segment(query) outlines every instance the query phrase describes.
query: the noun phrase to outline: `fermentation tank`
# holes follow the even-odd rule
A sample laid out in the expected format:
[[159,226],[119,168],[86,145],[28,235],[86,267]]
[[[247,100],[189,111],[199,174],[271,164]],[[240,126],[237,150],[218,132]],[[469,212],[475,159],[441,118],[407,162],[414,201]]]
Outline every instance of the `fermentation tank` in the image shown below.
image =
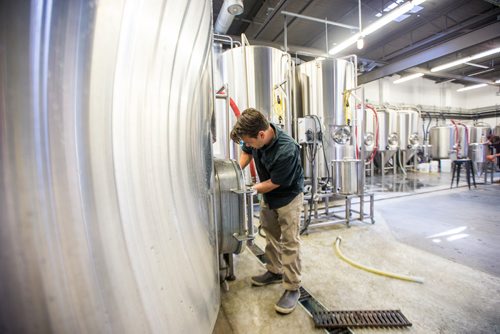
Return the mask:
[[[333,159],[354,158],[354,151],[347,122],[352,122],[352,111],[344,108],[344,90],[353,88],[355,84],[355,68],[351,62],[340,59],[329,59],[320,61],[312,61],[299,65],[296,70],[298,81],[298,88],[297,92],[299,99],[297,117],[315,116],[320,123],[323,134],[322,138],[328,163]],[[328,165],[325,164],[324,158],[318,159],[318,177],[326,177]],[[354,98],[350,104],[354,105]],[[350,136],[345,136],[346,132]]]
[[[386,166],[390,160],[395,154],[399,146],[398,125],[397,111],[387,108],[379,108],[377,111],[377,115],[379,127],[379,147],[377,156],[375,161],[384,175]],[[396,167],[394,163],[392,167]]]
[[214,181],[210,128],[213,99],[211,52],[212,2],[207,0],[149,1],[2,1],[0,5],[0,214],[0,297],[0,333],[212,333],[220,302],[213,187]]
[[397,111],[390,109],[377,109],[379,125],[379,150],[382,151],[390,150],[391,151],[397,150],[399,146],[399,138],[397,130]]
[[397,110],[398,124],[397,128],[399,145],[402,150],[416,149],[420,142],[418,134],[419,122],[419,113],[414,110]]
[[[373,150],[376,142],[377,122],[374,115],[374,111],[368,108],[365,108],[364,118],[365,120],[365,124],[364,131],[359,131],[358,136],[358,141],[364,140],[364,145],[365,151],[368,154]],[[361,109],[357,109],[359,115],[361,113]],[[360,137],[363,132],[364,134],[363,138]]]
[[491,134],[491,129],[492,128],[487,125],[476,125],[469,128],[470,130],[470,143],[482,143],[486,142],[487,138],[487,136]]
[[[318,149],[316,162],[317,170],[316,175],[320,178],[325,178],[329,175],[332,161],[352,160],[357,158],[354,149],[352,126],[355,120],[355,101],[348,91],[355,87],[355,65],[350,61],[339,59],[328,59],[324,60],[316,60],[299,65],[296,70],[297,80],[298,109],[297,113],[298,117],[314,117],[317,125],[323,134],[321,138],[323,147]],[[348,183],[343,182],[343,178],[355,179],[359,173],[352,163],[347,164],[335,163],[333,178],[336,184],[336,189],[341,192],[348,191],[341,186]],[[311,163],[304,161],[306,177],[312,177]]]
[[496,125],[494,129],[494,133],[493,134],[497,136],[500,136],[500,125]]
[[[432,146],[432,159],[449,159],[451,154],[458,153],[458,157],[466,157],[468,150],[468,139],[467,132],[463,126],[446,125],[444,126],[435,126],[430,129],[430,143]],[[458,146],[460,146],[460,148],[457,153]],[[460,142],[460,145],[456,144]]]
[[[216,75],[222,84],[227,84],[227,92],[241,111],[247,108],[255,108],[263,113],[272,122],[281,125],[285,131],[291,133],[291,119],[288,92],[291,84],[289,78],[291,62],[289,55],[275,48],[263,46],[246,46],[226,50],[220,55],[217,61]],[[220,117],[221,110],[217,110],[217,118]],[[230,124],[234,124],[236,118],[232,118]],[[219,122],[221,127],[224,126],[224,122]],[[226,133],[232,129],[225,129]],[[230,117],[234,117],[232,111]]]
[[488,144],[484,143],[470,143],[468,153],[469,157],[475,165],[475,170],[479,176],[483,173],[487,161],[486,157],[489,151]]

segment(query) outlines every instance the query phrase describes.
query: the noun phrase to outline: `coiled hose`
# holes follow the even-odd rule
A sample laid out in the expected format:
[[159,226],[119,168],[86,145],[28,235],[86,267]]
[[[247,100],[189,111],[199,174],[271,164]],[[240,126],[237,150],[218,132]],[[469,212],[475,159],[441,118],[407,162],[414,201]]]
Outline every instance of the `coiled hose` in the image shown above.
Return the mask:
[[343,260],[353,266],[366,271],[376,274],[392,278],[413,282],[419,283],[423,283],[424,279],[420,277],[414,277],[386,272],[359,264],[348,258],[344,256],[340,250],[340,245],[342,238],[337,236],[335,243],[335,249],[338,256]]

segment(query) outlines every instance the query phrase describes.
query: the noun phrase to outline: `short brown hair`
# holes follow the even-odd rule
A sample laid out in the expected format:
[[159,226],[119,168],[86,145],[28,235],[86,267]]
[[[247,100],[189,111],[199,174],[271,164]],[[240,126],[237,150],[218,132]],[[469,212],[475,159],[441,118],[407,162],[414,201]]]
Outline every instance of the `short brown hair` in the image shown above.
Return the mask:
[[231,139],[237,143],[239,143],[242,136],[247,136],[253,138],[257,138],[257,136],[260,131],[264,131],[268,129],[270,125],[267,119],[262,113],[257,110],[252,108],[247,108],[249,109],[244,110],[238,119],[231,132]]

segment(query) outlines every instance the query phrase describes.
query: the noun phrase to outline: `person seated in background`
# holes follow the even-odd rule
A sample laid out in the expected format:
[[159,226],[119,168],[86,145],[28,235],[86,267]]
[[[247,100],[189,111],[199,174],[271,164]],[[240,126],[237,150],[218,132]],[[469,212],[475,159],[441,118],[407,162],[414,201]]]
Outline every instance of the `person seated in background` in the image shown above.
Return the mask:
[[[488,141],[486,142],[489,144],[491,151],[492,154],[487,155],[486,158],[488,161],[495,162],[495,161],[499,156],[500,158],[500,136],[492,135],[488,135],[490,136],[487,136]],[[495,149],[494,153],[493,155],[493,149]],[[500,166],[500,162],[499,164],[499,168]]]

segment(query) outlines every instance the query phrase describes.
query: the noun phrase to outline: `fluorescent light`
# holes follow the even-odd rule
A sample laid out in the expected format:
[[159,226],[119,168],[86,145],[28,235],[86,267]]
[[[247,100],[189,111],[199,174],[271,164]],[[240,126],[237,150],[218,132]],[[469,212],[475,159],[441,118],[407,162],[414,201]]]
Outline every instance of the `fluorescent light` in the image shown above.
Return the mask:
[[481,53],[471,56],[471,60],[474,60],[491,55],[500,52],[500,47],[498,48],[497,48],[485,51]]
[[364,40],[361,38],[357,40],[357,47],[359,50],[363,49],[364,45]]
[[392,10],[398,6],[398,4],[393,2],[394,3],[392,3],[382,10],[385,12],[388,12]]
[[496,83],[500,83],[500,79],[499,79],[494,82]]
[[394,81],[393,82],[394,84],[398,84],[404,82],[417,78],[421,77],[425,74],[421,73],[415,73],[401,78]]
[[467,62],[464,64],[471,66],[477,67],[485,69],[487,69],[490,67],[483,65],[477,64],[469,62]]
[[448,63],[435,67],[431,69],[431,72],[436,72],[456,66],[462,64],[484,57],[500,52],[500,47],[498,48],[493,49],[483,52],[467,57],[456,60],[452,62]]
[[362,32],[362,36],[366,36],[374,32],[389,23],[393,20],[409,11],[414,5],[414,1],[409,1],[394,10],[383,16],[381,18],[365,28]]
[[392,21],[398,17],[404,14],[409,11],[416,6],[424,2],[426,0],[411,0],[399,6],[370,25],[360,32],[357,33],[328,51],[332,55],[337,53],[356,43],[357,43],[358,39],[362,38],[374,32]]
[[331,49],[329,50],[329,54],[333,55],[343,50],[357,42],[358,40],[361,36],[362,35],[358,32],[343,42],[337,45]]
[[487,84],[476,84],[478,85],[474,85],[461,88],[457,90],[457,92],[461,92],[470,90],[479,88],[487,86]]

